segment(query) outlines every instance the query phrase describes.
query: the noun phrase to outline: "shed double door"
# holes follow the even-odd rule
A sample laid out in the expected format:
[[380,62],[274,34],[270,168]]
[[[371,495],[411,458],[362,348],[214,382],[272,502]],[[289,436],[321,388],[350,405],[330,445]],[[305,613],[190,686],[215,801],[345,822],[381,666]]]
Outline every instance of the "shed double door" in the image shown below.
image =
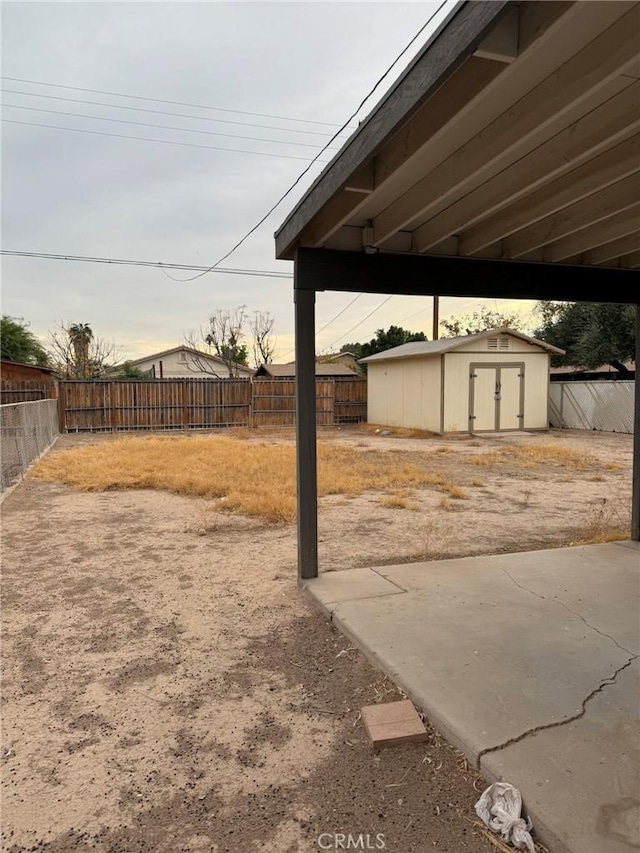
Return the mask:
[[469,411],[469,432],[509,430],[523,429],[524,423],[524,363],[488,364],[479,363],[470,365]]

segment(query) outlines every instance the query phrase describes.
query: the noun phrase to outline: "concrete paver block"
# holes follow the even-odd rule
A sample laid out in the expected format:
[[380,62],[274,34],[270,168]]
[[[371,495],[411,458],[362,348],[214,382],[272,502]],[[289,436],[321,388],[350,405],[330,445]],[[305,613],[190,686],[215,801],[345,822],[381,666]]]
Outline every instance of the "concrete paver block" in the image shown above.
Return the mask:
[[380,748],[425,741],[428,736],[426,729],[411,701],[407,700],[362,707],[361,712],[363,722],[373,748]]

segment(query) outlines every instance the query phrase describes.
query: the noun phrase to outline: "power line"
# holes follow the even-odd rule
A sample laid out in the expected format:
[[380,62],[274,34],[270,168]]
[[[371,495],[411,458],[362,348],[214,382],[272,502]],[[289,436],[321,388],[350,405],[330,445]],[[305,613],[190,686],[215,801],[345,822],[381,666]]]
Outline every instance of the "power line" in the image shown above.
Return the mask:
[[[294,155],[290,155],[210,146],[193,143],[133,136],[85,129],[55,126],[39,123],[26,122],[4,118],[0,120],[5,123],[74,132],[124,139],[195,148],[231,153],[236,153],[260,156],[274,157],[281,159],[294,159],[309,162],[309,158]],[[317,156],[310,162],[317,163]]]
[[63,111],[11,104],[3,104],[4,108],[14,108],[22,110],[41,112],[49,114],[103,121],[167,130],[225,137],[226,138],[248,140],[285,145],[292,145],[317,149],[322,146],[320,142],[316,144],[263,138],[187,128],[134,121],[101,116],[94,116]]
[[[200,270],[209,268],[201,265],[169,263],[127,259],[45,253],[8,250],[0,250],[1,255],[30,258],[96,263],[114,265],[121,265],[189,270]],[[271,278],[292,279],[293,275],[289,273],[267,270],[236,268],[228,268],[216,267],[215,272],[220,273]]]
[[320,329],[316,333],[316,337],[327,328],[334,322],[352,306],[364,293],[358,293],[340,312],[328,322]]
[[302,130],[255,123],[242,122],[206,116],[187,115],[171,111],[151,109],[126,105],[105,103],[100,101],[70,98],[62,96],[50,95],[34,92],[27,92],[10,89],[0,89],[1,94],[10,94],[54,100],[85,105],[100,106],[121,110],[131,111],[191,119],[201,121],[229,124],[241,127],[259,128],[308,135],[327,137],[332,134],[325,131],[318,131]]
[[[364,293],[358,293],[349,303],[330,320],[322,327],[316,331],[315,336],[317,338],[321,332],[327,328],[334,322],[352,306]],[[284,353],[281,357],[285,357],[295,351],[292,349]]]
[[331,349],[338,343],[345,338],[361,325],[368,319],[388,302],[395,294],[392,294],[387,297],[358,323],[337,339],[330,345],[329,349]]
[[411,319],[419,314],[423,313],[426,311],[428,311],[432,309],[429,307],[425,307],[403,319],[398,322],[403,323]]
[[[239,241],[209,269],[214,268],[233,254],[269,217],[300,182],[331,144],[345,129],[358,114],[364,105],[374,93],[378,87],[390,73],[393,68],[420,36],[449,0],[443,0],[440,4],[382,75],[360,103],[356,109],[302,172],[260,220],[251,228],[245,234]],[[190,281],[203,276],[207,272],[202,272],[188,279],[173,279],[177,281]]]
[[226,108],[168,100],[136,95],[72,86],[5,76],[0,76],[0,79],[21,83],[44,86],[68,90],[132,99],[192,108],[209,110],[241,115],[255,116],[257,117],[335,127],[338,124],[321,121],[302,119]]

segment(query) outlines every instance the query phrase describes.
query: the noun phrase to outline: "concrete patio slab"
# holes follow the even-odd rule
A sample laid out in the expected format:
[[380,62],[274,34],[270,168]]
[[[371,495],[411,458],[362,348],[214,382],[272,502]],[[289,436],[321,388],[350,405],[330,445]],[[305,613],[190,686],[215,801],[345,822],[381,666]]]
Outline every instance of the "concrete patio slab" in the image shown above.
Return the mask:
[[638,703],[631,690],[630,669],[640,647],[640,619],[638,613],[640,554],[636,548],[610,544],[329,573],[305,584],[310,593],[333,617],[334,622],[403,688],[420,709],[491,778],[504,778],[520,787],[542,838],[558,853],[619,853],[621,841],[620,821],[628,823],[630,800],[639,790],[629,772],[621,772],[637,754]]
[[327,605],[335,605],[349,601],[396,594],[404,592],[402,588],[369,568],[361,568],[343,572],[322,574],[314,580],[314,594]]
[[[587,853],[627,853],[638,848],[640,825],[640,734],[637,721],[638,713],[639,661],[632,661],[629,667],[619,673],[614,684],[608,684],[587,703],[584,716],[576,721],[534,734],[507,748],[487,755],[482,761],[482,771],[493,777],[508,779],[516,786],[527,791],[526,804],[536,825],[543,821],[547,829],[546,841],[552,850],[570,849]],[[535,781],[530,777],[535,770]]]

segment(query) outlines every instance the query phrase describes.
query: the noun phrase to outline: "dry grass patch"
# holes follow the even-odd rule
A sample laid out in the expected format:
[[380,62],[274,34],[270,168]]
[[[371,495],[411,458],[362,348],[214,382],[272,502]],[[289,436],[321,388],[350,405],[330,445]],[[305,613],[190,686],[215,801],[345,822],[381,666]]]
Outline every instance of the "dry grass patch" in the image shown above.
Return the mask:
[[449,497],[455,500],[464,500],[468,499],[468,494],[463,489],[459,487],[454,485],[446,486],[446,490]]
[[408,509],[409,505],[407,499],[396,495],[392,495],[385,497],[379,502],[382,507],[393,509]]
[[398,490],[382,498],[379,503],[383,507],[393,509],[406,509],[415,510],[418,508],[416,504],[412,502],[408,499],[412,497],[412,492],[407,490]]
[[447,511],[453,511],[453,506],[448,498],[443,496],[440,500],[438,505],[440,509]]
[[[254,443],[223,436],[152,437],[129,437],[106,443],[52,454],[36,465],[32,476],[47,482],[59,482],[83,491],[102,491],[116,489],[162,489],[179,494],[224,499],[224,508],[271,522],[292,522],[296,514],[295,448],[290,445]],[[334,495],[357,496],[368,490],[389,493],[425,486],[448,487],[449,483],[444,475],[428,471],[409,459],[400,460],[376,451],[363,452],[347,447],[320,444],[318,448],[318,490],[320,496]]]
[[[573,471],[586,471],[603,467],[602,463],[594,456],[587,452],[561,446],[551,442],[537,444],[525,445],[505,445],[498,450],[493,450],[485,453],[469,455],[464,459],[466,463],[481,467],[492,467],[502,464],[515,463],[525,468],[530,468],[540,466],[556,466]],[[608,468],[611,462],[604,466]]]
[[617,502],[606,497],[597,498],[592,504],[588,516],[588,522],[584,537],[579,544],[596,544],[629,539],[629,533],[624,519],[621,514],[620,508]]

